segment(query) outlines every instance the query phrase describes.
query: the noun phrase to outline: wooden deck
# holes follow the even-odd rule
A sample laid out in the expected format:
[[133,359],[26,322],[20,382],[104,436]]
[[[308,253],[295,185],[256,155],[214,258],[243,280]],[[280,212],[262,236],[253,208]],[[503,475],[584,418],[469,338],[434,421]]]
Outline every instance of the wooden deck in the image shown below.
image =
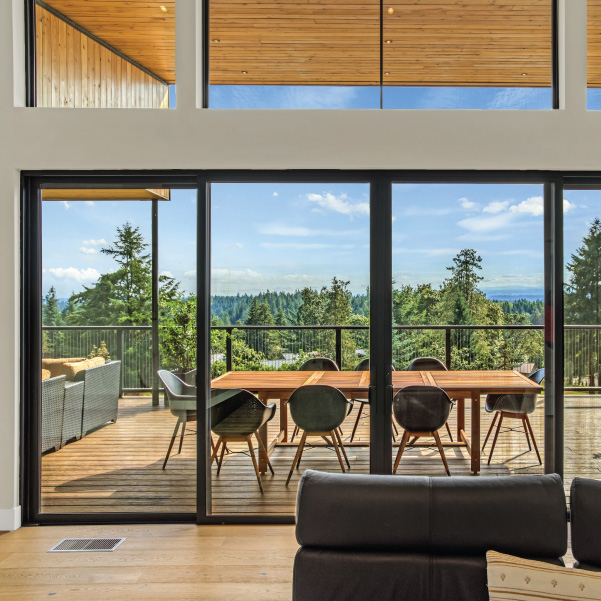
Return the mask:
[[[181,455],[173,454],[165,471],[162,464],[176,419],[162,407],[152,407],[149,396],[123,398],[120,402],[119,418],[116,423],[104,427],[42,459],[42,511],[51,513],[114,512],[194,512],[196,495],[195,435],[186,436]],[[260,494],[248,453],[236,452],[226,455],[220,476],[213,465],[213,514],[246,513],[293,514],[298,480],[304,468],[340,472],[334,450],[322,447],[309,448],[303,456],[301,467],[286,488],[285,483],[296,446],[278,446],[271,457],[276,476],[263,475],[265,494]],[[566,397],[566,436],[565,458],[566,486],[575,475],[597,478],[601,477],[601,397],[572,395]],[[501,434],[491,464],[486,466],[490,441],[482,460],[482,476],[543,473],[534,452],[529,452],[523,433],[517,431]],[[430,448],[408,450],[400,463],[399,474],[445,476],[444,468],[437,451]],[[346,446],[352,473],[368,473],[369,463],[369,424],[368,411],[364,411],[355,441],[364,446]],[[446,448],[447,457],[452,475],[469,475],[470,464],[465,448]],[[541,398],[531,421],[540,448],[543,453],[543,414]],[[356,415],[355,408],[343,426],[344,440],[348,441]],[[483,441],[490,423],[490,416],[484,413],[481,428]],[[275,433],[280,418],[276,415],[270,426],[270,434]],[[450,418],[451,428],[455,433],[455,411]],[[241,451],[241,445],[232,445],[232,451]],[[465,417],[469,425],[469,402]],[[441,430],[443,441],[449,437]],[[195,431],[195,423],[188,430]]]

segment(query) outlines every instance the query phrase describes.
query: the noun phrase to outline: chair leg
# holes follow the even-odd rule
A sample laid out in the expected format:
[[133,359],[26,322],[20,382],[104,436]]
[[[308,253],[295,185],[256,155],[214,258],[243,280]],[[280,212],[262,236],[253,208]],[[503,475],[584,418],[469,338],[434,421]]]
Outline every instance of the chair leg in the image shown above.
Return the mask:
[[352,432],[350,439],[350,442],[353,442],[354,437],[356,433],[364,405],[364,403],[360,403],[359,405],[358,412]]
[[255,431],[255,436],[258,442],[258,444],[261,449],[264,453],[267,461],[268,466],[272,474],[273,475],[274,475],[274,471],[272,465],[270,461],[268,452],[266,448],[257,431]]
[[258,483],[262,494],[264,493],[264,491],[259,471],[257,460],[254,451],[252,443],[252,435],[247,436],[247,441],[254,468]]
[[300,461],[300,459],[307,435],[304,431],[293,461],[286,483],[287,486],[293,474],[295,467]]
[[338,438],[338,442],[348,468],[350,471],[350,465],[347,454],[345,449],[340,435],[338,431],[335,431],[337,438]]
[[499,415],[499,411],[495,411],[495,414],[492,422],[489,429],[483,445],[481,451],[482,452],[483,452],[492,431],[497,420]]
[[444,465],[448,476],[452,476],[451,475],[449,468],[444,451],[438,431],[434,431],[433,434],[440,454]]
[[[220,447],[222,443],[222,437],[219,437],[216,445],[213,446],[213,451],[211,459],[211,465],[212,465],[217,456]],[[225,448],[225,444],[224,442],[224,446]]]
[[396,424],[394,420],[394,418],[392,418],[392,424],[394,433],[397,437],[399,434],[399,432]]
[[503,414],[501,411],[501,413],[498,425],[495,434],[492,445],[491,450],[488,461],[488,465],[490,464],[494,450],[501,427],[503,419]]
[[336,453],[341,467],[342,472],[345,473],[345,469],[343,460],[338,447],[336,436],[337,432],[335,430],[330,433]]
[[181,421],[180,418],[178,418],[168,449],[164,462],[162,469],[165,470],[171,451],[174,444]]
[[526,424],[525,417],[522,417],[522,422],[529,449],[530,452],[532,449],[531,442],[530,444],[530,439],[527,426]]
[[296,425],[293,431],[293,433],[291,437],[290,442],[293,442],[295,437],[299,432],[299,427]]
[[528,415],[526,415],[525,420],[529,430],[532,441],[539,461],[539,464],[542,465],[542,461],[538,448],[533,431]]
[[222,445],[221,450],[219,462],[218,461],[217,476],[218,474],[219,476],[222,465],[226,448],[226,442],[222,440]]
[[452,435],[448,421],[446,422],[445,423],[446,429],[449,436],[451,442],[453,442],[453,438]]
[[[211,434],[210,438],[211,448],[212,452],[214,452],[216,448],[215,442],[214,441]],[[212,461],[211,462],[212,464]]]
[[394,466],[393,474],[396,474],[403,452],[407,444],[408,440],[410,436],[409,432],[406,429],[403,434],[397,455]]
[[182,450],[184,437],[187,423],[187,418],[185,417],[183,418],[182,429],[181,434],[179,447],[178,454],[181,454]]
[[411,446],[415,445],[415,444],[419,437],[415,436],[412,440],[408,441],[407,446]]

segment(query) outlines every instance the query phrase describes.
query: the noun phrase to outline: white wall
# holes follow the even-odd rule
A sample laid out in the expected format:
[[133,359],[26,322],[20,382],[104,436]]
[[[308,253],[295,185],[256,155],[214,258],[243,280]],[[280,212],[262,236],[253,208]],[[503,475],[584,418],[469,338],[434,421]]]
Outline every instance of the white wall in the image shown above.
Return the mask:
[[12,0],[13,17],[0,19],[0,123],[0,200],[3,209],[0,224],[0,330],[3,334],[0,349],[0,380],[3,384],[0,400],[0,530],[18,526],[18,416],[19,230],[18,197],[19,171],[25,169],[193,169],[216,168],[284,169],[295,168],[364,169],[484,169],[601,170],[601,111],[586,112],[586,0],[561,0],[561,38],[565,43],[561,58],[561,88],[562,110],[550,111],[260,110],[199,110],[201,66],[198,56],[199,0],[176,0],[177,60],[177,110],[92,109],[23,109],[23,33],[22,24],[23,0]]

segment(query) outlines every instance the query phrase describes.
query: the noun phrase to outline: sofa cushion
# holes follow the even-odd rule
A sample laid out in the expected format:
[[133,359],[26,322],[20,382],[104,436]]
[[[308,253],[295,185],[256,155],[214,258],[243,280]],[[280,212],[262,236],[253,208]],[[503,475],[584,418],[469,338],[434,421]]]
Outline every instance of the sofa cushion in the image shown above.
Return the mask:
[[96,356],[98,357],[93,357],[87,360],[93,365],[94,366],[104,365],[106,361],[104,357]]
[[572,481],[570,494],[571,516],[570,524],[572,537],[572,549],[574,557],[577,561],[577,567],[584,568],[586,564],[597,568],[601,567],[601,519],[599,515],[601,504],[601,480],[586,479],[577,477]]
[[534,561],[490,551],[486,554],[487,562],[487,578],[490,601],[533,601],[533,599],[555,599],[565,601],[593,601],[601,599],[601,575],[571,568],[552,566],[546,563]]
[[70,362],[64,363],[61,367],[61,375],[65,375],[68,381],[73,381],[78,373],[85,370],[97,366],[90,360],[87,359],[76,362]]
[[73,358],[48,358],[42,359],[42,368],[51,371],[51,377],[57,377],[64,374],[62,367],[65,363],[69,363],[82,361],[86,358],[78,357]]
[[565,496],[561,479],[556,475],[483,478],[464,477],[442,478],[368,475],[330,474],[307,470],[299,483],[297,506],[297,541],[305,547],[345,550],[382,551],[482,556],[490,549],[533,557],[556,558],[563,556],[567,549],[567,525]]
[[42,381],[46,380],[51,378],[51,371],[47,369],[42,369],[41,372],[41,377]]

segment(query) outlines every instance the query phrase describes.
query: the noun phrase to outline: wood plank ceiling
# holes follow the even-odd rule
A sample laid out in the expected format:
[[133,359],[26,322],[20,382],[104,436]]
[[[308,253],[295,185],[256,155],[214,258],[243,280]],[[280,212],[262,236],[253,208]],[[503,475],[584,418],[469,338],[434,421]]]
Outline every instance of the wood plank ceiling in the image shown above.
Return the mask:
[[[378,85],[380,52],[379,0],[210,0],[210,75],[212,84],[243,85]],[[397,0],[384,4],[384,85],[413,86],[476,86],[543,87],[551,85],[551,0]],[[175,0],[44,0],[51,6],[170,83],[175,83]],[[601,0],[589,0],[589,85],[601,88]]]

